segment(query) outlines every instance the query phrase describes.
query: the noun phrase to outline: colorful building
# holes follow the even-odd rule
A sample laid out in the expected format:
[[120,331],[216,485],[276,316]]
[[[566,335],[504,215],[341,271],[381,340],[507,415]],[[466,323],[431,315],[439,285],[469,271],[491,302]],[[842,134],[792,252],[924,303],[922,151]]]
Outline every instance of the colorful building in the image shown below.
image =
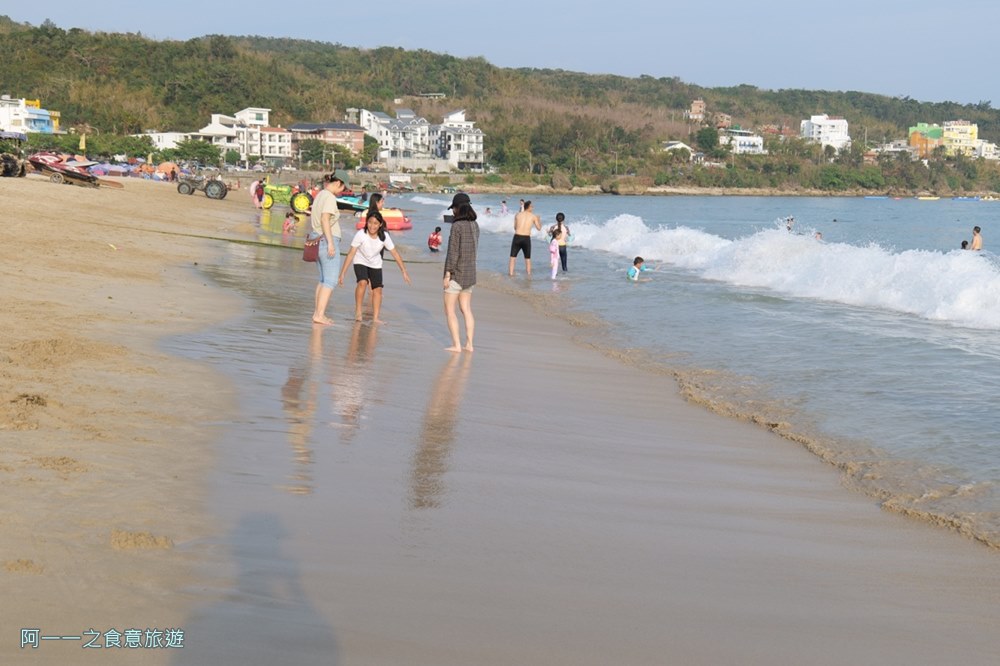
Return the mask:
[[40,100],[16,99],[7,94],[0,96],[0,131],[11,131],[27,133],[57,134],[62,133],[59,127],[60,113],[41,108]]
[[943,129],[943,143],[947,155],[952,156],[959,154],[970,156],[974,156],[978,137],[978,128],[977,124],[962,120],[944,122]]
[[701,122],[705,119],[706,107],[704,100],[700,99],[696,99],[691,102],[690,109],[685,112],[685,117],[689,120],[697,122]]
[[937,124],[918,123],[916,127],[910,127],[908,131],[908,143],[910,147],[914,149],[917,158],[924,159],[931,157],[935,149],[943,144],[944,130]]

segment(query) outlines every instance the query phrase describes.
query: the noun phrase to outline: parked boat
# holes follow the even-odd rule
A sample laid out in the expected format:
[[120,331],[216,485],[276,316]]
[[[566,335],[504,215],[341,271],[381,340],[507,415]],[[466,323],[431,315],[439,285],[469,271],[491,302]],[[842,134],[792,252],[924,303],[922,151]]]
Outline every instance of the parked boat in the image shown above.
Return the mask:
[[97,163],[85,160],[67,159],[62,155],[53,152],[44,151],[33,154],[27,158],[29,163],[35,170],[47,175],[52,182],[59,183],[67,183],[94,187],[105,186],[123,189],[123,185],[117,182],[101,179],[87,171],[88,167],[92,166]]

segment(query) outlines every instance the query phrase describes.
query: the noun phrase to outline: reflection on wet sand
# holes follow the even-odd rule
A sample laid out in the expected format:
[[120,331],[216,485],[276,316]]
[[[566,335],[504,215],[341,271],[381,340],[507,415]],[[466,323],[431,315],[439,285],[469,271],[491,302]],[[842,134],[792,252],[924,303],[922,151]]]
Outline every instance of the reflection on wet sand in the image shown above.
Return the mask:
[[258,242],[274,245],[297,246],[303,241],[309,228],[307,215],[292,213],[292,217],[288,218],[285,211],[276,211],[272,209],[264,209],[260,211],[259,224],[259,229],[256,235]]
[[433,508],[439,506],[445,490],[443,477],[447,469],[447,459],[453,441],[458,409],[461,402],[474,354],[465,354],[449,355],[436,380],[425,413],[421,430],[420,444],[414,455],[411,474],[410,507],[414,509]]
[[318,390],[318,378],[316,374],[322,360],[322,336],[325,326],[314,325],[309,341],[308,352],[304,363],[289,368],[289,376],[281,390],[282,403],[288,422],[288,435],[293,454],[294,467],[291,476],[292,483],[284,488],[294,494],[309,494],[313,491],[310,467],[313,461],[313,453],[308,441],[314,425]]
[[374,358],[374,351],[378,336],[379,327],[354,322],[352,329],[345,361],[342,368],[331,376],[332,386],[332,397],[336,412],[340,414],[341,424],[345,429],[341,437],[341,442],[348,443],[355,434],[360,424],[361,414],[367,397],[366,385],[372,381],[364,366]]

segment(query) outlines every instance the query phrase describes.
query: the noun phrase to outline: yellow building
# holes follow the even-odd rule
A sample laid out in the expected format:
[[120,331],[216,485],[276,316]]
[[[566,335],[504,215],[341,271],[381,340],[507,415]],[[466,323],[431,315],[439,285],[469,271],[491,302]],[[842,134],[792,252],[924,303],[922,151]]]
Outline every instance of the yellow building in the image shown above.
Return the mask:
[[978,125],[964,120],[947,121],[943,125],[943,143],[947,155],[952,156],[959,154],[967,156],[973,156],[978,138]]

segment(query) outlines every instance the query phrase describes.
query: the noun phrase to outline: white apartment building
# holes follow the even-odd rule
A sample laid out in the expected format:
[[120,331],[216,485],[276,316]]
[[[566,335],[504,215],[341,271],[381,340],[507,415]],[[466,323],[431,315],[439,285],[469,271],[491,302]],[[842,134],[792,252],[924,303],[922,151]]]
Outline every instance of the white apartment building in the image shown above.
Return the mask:
[[481,130],[475,127],[473,122],[466,119],[465,110],[463,109],[445,115],[442,124],[437,127],[436,138],[437,156],[446,160],[453,168],[463,170],[482,171],[484,167],[484,136]]
[[430,139],[430,125],[426,119],[416,116],[412,110],[400,107],[397,111],[397,118],[389,121],[389,157],[413,157],[433,153]]
[[397,112],[397,117],[393,118],[384,113],[361,109],[359,113],[359,125],[364,128],[366,133],[380,142],[379,159],[399,168],[422,168],[438,170],[482,170],[484,166],[483,132],[472,122],[466,119],[464,110],[456,111],[445,115],[442,124],[432,125],[426,119],[418,117],[410,109],[400,108]]
[[819,143],[823,146],[831,146],[838,152],[850,146],[851,140],[848,131],[848,124],[845,118],[831,117],[825,114],[811,116],[809,120],[802,120],[800,126],[800,136],[808,141]]
[[732,154],[743,154],[764,155],[768,153],[764,148],[764,141],[762,136],[756,135],[751,130],[735,129],[727,129],[720,132],[719,139],[720,145],[728,145]]
[[241,162],[249,162],[251,158],[261,158],[269,161],[285,163],[293,158],[292,143],[292,133],[286,129],[269,126],[269,109],[252,107],[241,110],[233,116],[221,114],[212,114],[210,123],[197,132],[192,134],[192,138],[208,141],[219,148],[223,154],[232,149],[239,153]]
[[374,138],[378,141],[380,146],[378,155],[379,161],[385,161],[389,156],[393,142],[389,127],[393,120],[391,117],[383,112],[373,112],[366,109],[360,109],[358,123],[365,131],[370,136]]

